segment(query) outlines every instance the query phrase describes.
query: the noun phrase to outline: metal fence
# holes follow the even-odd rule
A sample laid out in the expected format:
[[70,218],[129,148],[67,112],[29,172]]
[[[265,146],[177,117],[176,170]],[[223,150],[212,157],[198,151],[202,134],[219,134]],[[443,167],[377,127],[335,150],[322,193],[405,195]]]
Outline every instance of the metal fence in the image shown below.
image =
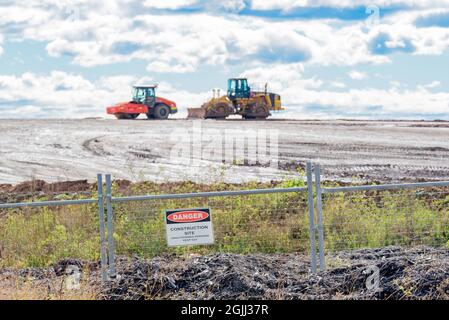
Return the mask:
[[343,250],[350,250],[362,248],[377,248],[394,245],[405,246],[427,245],[438,247],[449,245],[449,181],[394,184],[347,186],[343,187],[323,187],[320,178],[320,164],[315,167],[316,203],[318,224],[317,229],[320,240],[320,252],[322,259],[321,270],[325,270],[324,257],[324,250],[329,254]]
[[39,180],[34,180],[25,184],[20,184],[11,192],[1,193],[2,199],[0,205],[0,267],[9,266],[38,266],[47,265],[59,259],[70,257],[91,260],[97,259],[101,255],[103,271],[103,279],[106,280],[107,270],[107,262],[104,250],[105,244],[103,237],[105,233],[105,213],[103,195],[103,175],[97,174],[96,190],[76,190],[76,186],[61,183],[47,184]]
[[[326,267],[326,258],[332,253],[344,250],[392,245],[411,246],[421,244],[436,246],[445,245],[449,239],[449,182],[428,182],[420,183],[344,186],[331,186],[332,182],[321,183],[320,165],[306,164],[306,185],[301,187],[164,194],[154,194],[137,196],[120,194],[110,175],[98,175],[96,190],[82,195],[83,199],[47,199],[37,196],[31,197],[31,202],[9,202],[0,204],[0,260],[7,264],[10,258],[28,265],[47,263],[41,257],[45,255],[51,260],[66,257],[101,260],[103,280],[116,275],[115,262],[117,255],[149,257],[167,252],[202,254],[216,252],[239,253],[252,253],[297,252],[310,254],[310,272],[324,271]],[[166,241],[164,211],[168,209],[199,208],[209,207],[213,213],[215,241],[213,245],[189,247],[168,247]],[[67,198],[75,196],[71,193],[66,193]],[[23,233],[17,238],[17,232]]]
[[[115,253],[119,255],[137,254],[144,257],[150,257],[164,252],[183,253],[203,253],[220,252],[233,253],[288,252],[309,252],[309,223],[306,187],[293,188],[261,189],[246,190],[155,195],[132,197],[114,197],[107,200],[109,212],[113,213],[113,217],[108,216],[113,222],[114,233],[115,237],[110,239],[109,246],[115,247]],[[213,212],[214,236],[214,244],[191,247],[168,247],[166,242],[164,210],[179,208],[208,208]],[[110,261],[110,270],[113,275],[115,271],[112,257]]]

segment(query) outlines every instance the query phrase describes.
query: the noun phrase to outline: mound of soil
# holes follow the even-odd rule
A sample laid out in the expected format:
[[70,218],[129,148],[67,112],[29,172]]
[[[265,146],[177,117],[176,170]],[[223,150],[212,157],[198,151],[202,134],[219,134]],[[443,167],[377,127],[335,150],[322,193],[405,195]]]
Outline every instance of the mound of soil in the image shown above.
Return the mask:
[[[304,256],[293,254],[252,254],[248,255],[220,254],[182,258],[171,256],[158,257],[150,260],[132,259],[120,259],[117,264],[117,278],[109,282],[100,296],[103,299],[149,299],[153,298],[174,299],[350,299],[449,299],[449,250],[423,247],[408,249],[397,247],[390,247],[380,249],[360,250],[352,252],[344,252],[328,257],[329,270],[312,276],[308,271],[310,261]],[[373,278],[377,269],[379,275],[377,285]]]
[[6,184],[0,184],[0,202],[18,202],[27,200],[35,196],[55,196],[59,194],[65,194],[70,193],[74,195],[84,192],[89,192],[96,189],[96,184],[92,184],[85,180],[66,181],[49,183],[42,180],[32,180],[23,182],[16,185]]
[[33,181],[27,181],[19,184],[11,188],[8,192],[14,193],[18,193],[43,192],[74,192],[89,191],[91,188],[91,184],[89,184],[87,180],[82,180],[68,181],[60,182],[48,183],[42,180],[35,180]]

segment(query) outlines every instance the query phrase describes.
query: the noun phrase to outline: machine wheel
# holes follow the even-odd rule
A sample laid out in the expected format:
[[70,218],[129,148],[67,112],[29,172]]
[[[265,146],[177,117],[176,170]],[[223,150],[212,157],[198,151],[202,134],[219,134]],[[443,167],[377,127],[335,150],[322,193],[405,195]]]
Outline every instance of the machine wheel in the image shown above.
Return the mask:
[[138,114],[133,114],[121,113],[117,113],[119,114],[115,114],[116,118],[121,120],[128,119],[135,119],[140,115]]
[[258,101],[257,103],[249,105],[248,106],[245,111],[245,113],[241,116],[245,119],[258,119],[262,120],[268,118],[270,115],[269,109],[267,105],[265,103]]
[[216,114],[216,118],[219,119],[225,119],[226,117],[226,110],[225,106],[220,106],[216,107],[214,111]]
[[270,114],[269,110],[267,106],[258,106],[260,107],[256,108],[256,114],[255,118],[258,119],[267,119]]
[[156,105],[154,111],[154,117],[157,119],[167,119],[170,113],[170,109],[168,106],[163,104],[158,104],[160,105]]
[[207,111],[206,118],[224,119],[233,113],[233,108],[229,104],[221,102],[219,102],[214,105]]
[[154,115],[153,115],[150,113],[146,113],[147,118],[151,120],[152,119],[154,119]]

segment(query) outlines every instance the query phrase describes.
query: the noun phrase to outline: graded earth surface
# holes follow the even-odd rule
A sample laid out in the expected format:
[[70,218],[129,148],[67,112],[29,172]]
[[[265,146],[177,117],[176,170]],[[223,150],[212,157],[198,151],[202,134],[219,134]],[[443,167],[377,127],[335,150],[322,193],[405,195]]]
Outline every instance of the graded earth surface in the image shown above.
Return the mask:
[[346,181],[392,181],[449,180],[449,123],[442,121],[363,121],[341,120],[292,120],[270,119],[266,121],[243,121],[239,119],[218,120],[193,120],[173,119],[165,121],[149,121],[140,117],[136,120],[94,119],[70,120],[0,120],[1,137],[0,142],[0,183],[17,183],[34,179],[40,179],[50,182],[83,179],[94,181],[97,173],[111,173],[115,179],[126,179],[134,181],[150,180],[159,182],[189,180],[206,183],[221,180],[228,182],[239,183],[253,180],[262,181],[279,180],[296,175],[299,168],[303,169],[306,161],[321,163],[323,179]]

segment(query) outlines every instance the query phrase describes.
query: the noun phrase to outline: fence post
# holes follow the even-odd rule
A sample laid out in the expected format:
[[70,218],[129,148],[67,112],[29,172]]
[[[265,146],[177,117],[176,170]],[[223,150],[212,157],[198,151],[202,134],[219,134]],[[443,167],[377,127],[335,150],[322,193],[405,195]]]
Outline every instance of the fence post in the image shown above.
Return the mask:
[[308,161],[306,167],[307,173],[307,177],[308,199],[309,221],[309,232],[311,251],[311,272],[315,274],[317,270],[316,251],[315,237],[314,208],[313,186],[312,173],[312,163]]
[[112,188],[111,175],[106,173],[106,203],[107,207],[108,227],[108,236],[109,258],[109,277],[114,278],[116,274],[115,265],[115,255],[114,257],[115,251],[113,233],[113,220],[112,197]]
[[320,164],[316,164],[314,170],[315,168],[315,174],[316,194],[316,198],[317,220],[318,225],[317,227],[318,231],[319,247],[320,271],[325,271],[325,257],[324,234],[323,226],[322,205],[322,195],[320,174]]
[[101,267],[102,281],[107,281],[107,257],[105,239],[105,217],[103,189],[103,174],[97,174],[97,180],[98,200],[99,216],[100,238],[100,247]]

